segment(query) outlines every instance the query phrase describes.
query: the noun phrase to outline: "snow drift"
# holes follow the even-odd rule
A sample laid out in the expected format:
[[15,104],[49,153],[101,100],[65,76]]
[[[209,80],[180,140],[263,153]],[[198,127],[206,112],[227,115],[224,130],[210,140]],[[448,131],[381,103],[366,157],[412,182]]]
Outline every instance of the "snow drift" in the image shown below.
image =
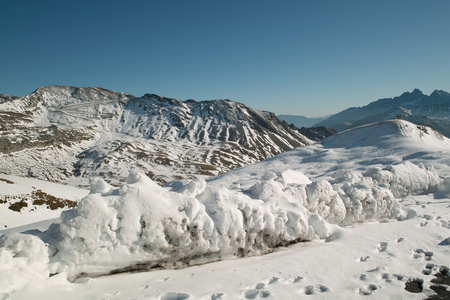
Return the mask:
[[[198,180],[185,184],[180,184],[172,190],[161,187],[143,174],[131,173],[126,184],[117,189],[99,179],[93,182],[90,195],[84,198],[75,209],[62,213],[60,224],[52,226],[46,233],[49,244],[51,273],[65,272],[72,279],[87,275],[92,276],[134,270],[148,269],[157,267],[172,268],[234,256],[256,255],[269,252],[278,247],[305,240],[324,239],[331,235],[333,228],[330,224],[344,225],[353,223],[391,218],[400,220],[406,218],[408,212],[401,207],[393,194],[423,192],[424,188],[440,183],[436,173],[408,163],[402,167],[390,168],[383,170],[371,169],[368,175],[346,169],[336,172],[334,181],[318,181],[312,182],[301,173],[290,170],[285,171],[279,176],[269,171],[247,190],[238,191],[227,188],[210,185],[205,180]],[[407,169],[411,175],[409,180],[397,180],[396,169]]]
[[118,271],[122,268],[137,267],[174,267],[231,256],[239,256],[265,253],[279,246],[302,240],[309,240],[328,237],[331,233],[331,227],[318,215],[310,212],[298,203],[280,205],[273,201],[254,199],[244,193],[238,193],[224,189],[209,188],[204,180],[198,180],[179,187],[175,192],[159,186],[143,174],[131,173],[125,185],[119,188],[114,188],[101,181],[94,182],[91,194],[82,200],[78,207],[61,215],[61,223],[50,229],[60,241],[51,244],[51,251],[56,254],[50,260],[59,264],[53,272],[66,271],[71,277],[86,273],[92,275]]

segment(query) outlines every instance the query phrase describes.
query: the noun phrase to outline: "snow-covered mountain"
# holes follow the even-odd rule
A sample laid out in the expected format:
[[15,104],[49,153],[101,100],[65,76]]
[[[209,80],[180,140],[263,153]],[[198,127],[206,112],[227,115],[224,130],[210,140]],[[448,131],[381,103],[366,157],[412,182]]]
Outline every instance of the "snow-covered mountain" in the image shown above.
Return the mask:
[[430,96],[423,94],[420,90],[416,89],[412,92],[406,92],[397,97],[381,99],[362,107],[355,107],[349,108],[322,121],[316,124],[318,126],[328,126],[340,131],[351,128],[384,120],[394,119],[398,117],[416,124],[422,124],[430,126],[436,129],[448,137],[450,137],[450,93],[436,89]]
[[[450,178],[450,140],[429,127],[416,125],[403,120],[392,120],[355,128],[332,136],[322,142],[288,151],[258,163],[231,171],[219,176],[187,182],[173,182],[170,187],[161,187],[142,173],[131,173],[122,187],[114,187],[99,179],[91,181],[91,193],[81,200],[76,208],[62,213],[59,222],[52,225],[45,231],[29,230],[21,234],[11,230],[0,238],[0,274],[0,285],[4,298],[23,299],[28,295],[52,294],[55,299],[77,290],[79,299],[95,290],[105,296],[101,282],[107,282],[116,298],[186,299],[191,295],[197,299],[221,299],[224,294],[231,299],[249,299],[270,297],[287,299],[302,295],[314,295],[318,298],[348,299],[374,294],[379,298],[424,299],[423,295],[410,294],[409,286],[414,285],[430,292],[431,273],[448,277],[450,263],[448,245]],[[109,277],[102,280],[92,278],[97,276],[165,268],[171,269],[238,257],[243,263],[227,260],[223,268],[216,264],[204,268],[200,267],[186,271],[173,270],[157,275],[146,274],[145,286],[140,279],[141,288],[126,289],[133,277]],[[241,257],[258,255],[274,251],[280,247],[306,241],[313,243],[250,262]],[[0,182],[0,186],[15,192],[21,180],[10,175]],[[209,284],[195,289],[193,282],[198,280],[197,274]],[[237,265],[243,265],[248,272],[238,273]],[[45,192],[52,193],[53,186],[45,185]],[[166,288],[158,282],[172,280]],[[24,214],[36,213],[28,207]],[[360,226],[365,221],[373,224]],[[34,182],[29,190],[39,183]]]
[[78,178],[102,177],[113,184],[123,182],[130,170],[141,171],[160,183],[181,179],[190,179],[205,175],[217,175],[232,169],[260,161],[287,150],[313,143],[309,139],[277,118],[273,113],[255,110],[242,104],[228,100],[219,100],[198,102],[193,100],[181,101],[152,94],[136,97],[99,88],[83,88],[64,86],[48,86],[37,89],[34,93],[21,98],[4,95],[0,96],[0,172],[8,174],[33,177],[57,182],[66,180],[74,175]]

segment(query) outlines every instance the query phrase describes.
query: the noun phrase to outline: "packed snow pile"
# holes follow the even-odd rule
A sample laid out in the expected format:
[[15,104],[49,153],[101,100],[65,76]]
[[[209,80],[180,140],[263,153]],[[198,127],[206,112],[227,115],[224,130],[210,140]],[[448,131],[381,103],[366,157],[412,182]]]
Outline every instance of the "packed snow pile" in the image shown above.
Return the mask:
[[51,251],[56,254],[50,258],[59,265],[52,272],[66,271],[70,277],[85,273],[92,275],[136,268],[149,267],[174,267],[232,256],[240,256],[265,253],[278,246],[298,241],[329,237],[332,228],[318,215],[310,212],[298,202],[267,201],[267,199],[255,199],[244,193],[237,193],[224,188],[218,190],[208,187],[205,181],[198,180],[179,187],[175,192],[161,187],[143,174],[131,173],[125,185],[119,188],[114,188],[102,181],[95,181],[90,195],[83,199],[76,209],[62,213],[61,224],[53,226],[47,234],[54,236],[57,242],[51,244]]
[[[324,180],[312,182],[303,174],[297,171],[287,170],[279,175],[269,171],[248,189],[239,191],[222,186],[209,185],[205,180],[198,180],[176,186],[173,190],[158,185],[143,174],[131,173],[126,184],[119,188],[112,187],[101,179],[93,181],[90,194],[82,200],[76,208],[62,213],[60,224],[54,224],[43,237],[49,243],[50,263],[48,272],[55,273],[65,272],[69,278],[88,275],[92,276],[127,271],[160,267],[171,268],[220,259],[224,257],[252,255],[270,252],[277,247],[300,241],[328,238],[334,229],[330,224],[344,225],[360,222],[392,218],[401,220],[407,217],[408,211],[401,207],[393,194],[412,193],[422,193],[424,188],[439,184],[439,176],[432,172],[408,163],[403,166],[388,168],[384,170],[372,169],[366,174],[349,170],[341,170],[336,172],[334,181],[330,182]],[[397,169],[410,171],[408,180],[404,173],[396,174]],[[43,256],[42,260],[48,259],[46,250],[38,253]],[[44,243],[35,248],[42,250]]]

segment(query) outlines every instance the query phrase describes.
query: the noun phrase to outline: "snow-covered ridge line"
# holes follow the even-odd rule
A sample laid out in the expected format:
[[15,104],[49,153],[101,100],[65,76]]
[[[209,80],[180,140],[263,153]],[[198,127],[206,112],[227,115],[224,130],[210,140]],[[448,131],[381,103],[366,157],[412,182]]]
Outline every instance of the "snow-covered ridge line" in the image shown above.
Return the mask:
[[447,137],[450,137],[450,120],[449,116],[450,108],[450,93],[440,90],[436,90],[429,95],[425,95],[420,90],[416,89],[411,92],[406,92],[397,97],[391,98],[380,99],[362,107],[352,107],[342,111],[314,125],[317,126],[328,126],[333,128],[339,132],[351,128],[384,120],[394,119],[400,117],[418,125],[423,124],[430,126],[438,130]]
[[[122,184],[127,176],[122,164],[131,166],[134,170],[148,174],[160,183],[182,179],[194,179],[201,176],[214,176],[231,169],[257,162],[287,150],[314,143],[298,131],[277,118],[273,113],[258,111],[239,103],[228,100],[197,101],[192,100],[182,101],[150,94],[139,97],[98,88],[84,88],[57,86],[39,88],[33,93],[22,98],[11,98],[0,103],[0,160],[8,152],[7,163],[0,166],[0,172],[63,182],[73,175],[87,179],[98,175],[116,185]],[[58,139],[57,145],[40,144],[39,139],[53,136],[54,127],[74,138],[67,141]],[[38,157],[40,162],[48,167],[39,169],[31,156]],[[117,144],[127,146],[131,151],[118,147],[111,147]],[[68,142],[72,145],[71,150],[64,147]],[[154,151],[163,147],[167,148],[163,151]],[[191,155],[186,157],[186,148]],[[18,143],[23,140],[28,143]]]

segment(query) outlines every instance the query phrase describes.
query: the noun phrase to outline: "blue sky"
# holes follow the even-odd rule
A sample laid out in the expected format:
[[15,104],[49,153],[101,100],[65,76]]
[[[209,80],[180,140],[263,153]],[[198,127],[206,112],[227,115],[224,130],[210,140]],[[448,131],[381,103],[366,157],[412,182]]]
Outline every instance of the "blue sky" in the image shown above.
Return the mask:
[[98,1],[0,0],[0,93],[23,96],[32,92],[39,86],[52,85],[96,86],[140,96],[146,93],[154,93],[183,100],[189,99],[202,100],[225,98],[244,103],[254,108],[284,114],[319,116],[335,113],[352,106],[361,106],[380,98],[393,97],[417,87],[428,95],[435,89],[450,90],[450,1],[381,0],[373,1],[314,1],[216,0]]

